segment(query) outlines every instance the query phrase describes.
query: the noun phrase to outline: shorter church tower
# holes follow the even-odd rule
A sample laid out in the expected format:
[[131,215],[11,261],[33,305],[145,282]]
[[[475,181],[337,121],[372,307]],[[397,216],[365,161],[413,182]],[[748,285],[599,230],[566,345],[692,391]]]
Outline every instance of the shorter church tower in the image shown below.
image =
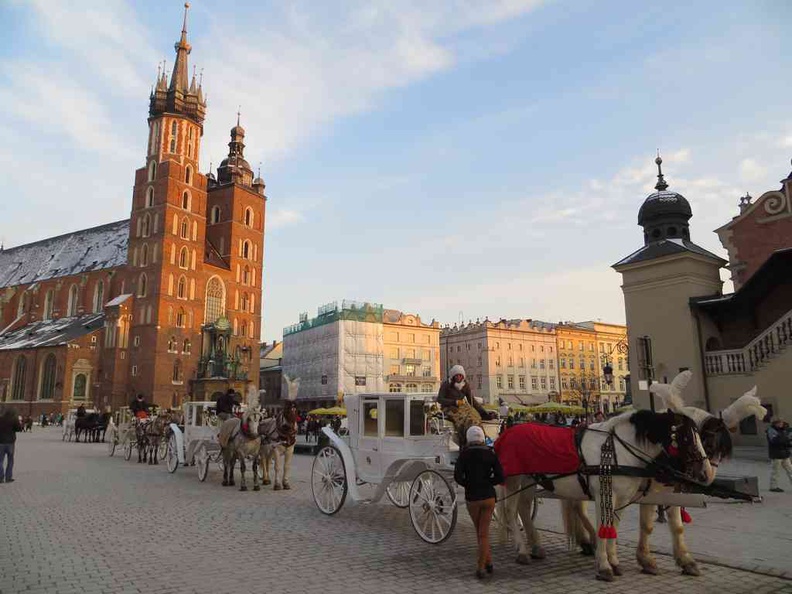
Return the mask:
[[[657,156],[658,180],[654,192],[645,199],[639,211],[638,222],[643,228],[644,246],[612,266],[622,274],[627,326],[629,334],[631,385],[636,407],[649,408],[648,381],[670,382],[682,369],[693,370],[693,379],[687,391],[691,398],[689,403],[705,408],[703,363],[701,353],[699,323],[690,308],[690,298],[720,294],[722,286],[720,271],[726,261],[690,241],[689,221],[692,216],[691,204],[680,194],[669,190],[661,169],[662,159]],[[647,371],[640,360],[639,338],[651,338],[654,369]]]

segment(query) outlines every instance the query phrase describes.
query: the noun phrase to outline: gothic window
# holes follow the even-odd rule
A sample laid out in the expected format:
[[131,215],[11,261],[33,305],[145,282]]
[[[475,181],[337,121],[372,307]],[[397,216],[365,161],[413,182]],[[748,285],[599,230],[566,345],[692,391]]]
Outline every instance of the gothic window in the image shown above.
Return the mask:
[[145,273],[141,273],[138,284],[138,297],[146,297],[147,293],[147,277]]
[[186,217],[182,219],[180,237],[183,239],[189,239],[189,221]]
[[247,336],[248,332],[247,328],[248,328],[247,322],[246,321],[242,321],[240,327],[240,335],[243,336]]
[[249,306],[248,296],[247,292],[242,294],[241,303],[241,310],[243,311],[247,311]]
[[82,373],[77,374],[74,380],[73,399],[78,400],[84,400],[86,396],[87,376]]
[[191,343],[189,339],[184,339],[183,344],[182,352],[185,354],[190,354],[191,352]]
[[170,152],[175,154],[176,150],[176,143],[178,130],[178,126],[175,120],[172,122],[171,129]]
[[176,319],[176,326],[179,327],[185,327],[186,320],[186,316],[184,308],[179,308],[179,311],[177,312]]
[[149,213],[146,213],[142,220],[142,237],[148,237],[150,234],[150,229],[151,219]]
[[182,203],[181,205],[182,209],[186,210],[190,210],[190,196],[189,192],[185,191],[184,190],[182,197]]
[[153,187],[148,187],[146,191],[146,195],[145,206],[147,208],[149,208],[153,206],[154,191]]
[[39,399],[53,399],[54,395],[55,382],[56,378],[56,358],[54,354],[50,353],[45,359],[42,365],[40,390],[39,395]]
[[147,324],[151,324],[153,315],[153,306],[149,304],[146,308],[146,315],[145,320]]
[[223,282],[216,275],[208,281],[206,289],[206,296],[205,300],[206,306],[204,323],[214,323],[219,318],[225,316],[225,290]]
[[93,310],[95,313],[99,313],[103,310],[104,302],[104,286],[103,281],[99,280],[96,284],[94,289]]
[[181,361],[177,359],[174,363],[173,369],[172,380],[173,383],[182,383],[182,368]]
[[249,241],[245,240],[242,245],[242,257],[246,259],[250,259],[251,255],[251,245]]
[[177,298],[183,299],[187,299],[187,282],[185,277],[181,276],[178,281],[177,286]]
[[248,285],[250,282],[250,268],[247,266],[245,266],[243,272],[243,276],[242,280],[243,284]]
[[73,317],[77,315],[78,299],[78,289],[76,284],[72,284],[69,290],[68,302],[67,315],[69,317]]
[[212,207],[211,211],[210,220],[211,224],[215,224],[219,222],[220,222],[220,218],[221,212],[220,207],[216,205]]
[[156,169],[157,165],[155,161],[152,160],[149,164],[148,171],[148,180],[149,182],[154,181],[154,180],[156,176]]
[[176,346],[177,342],[176,338],[173,336],[171,336],[168,341],[167,348],[168,352],[173,352],[177,350]]
[[254,217],[252,209],[249,207],[245,209],[244,220],[245,226],[249,227],[250,229],[253,225]]
[[28,294],[25,292],[23,292],[19,299],[18,304],[17,315],[18,317],[23,315],[27,309],[28,301]]
[[191,184],[192,180],[192,168],[188,165],[185,170],[185,183],[187,184]]
[[188,250],[186,247],[182,247],[180,251],[179,258],[179,267],[184,269],[188,269],[188,257],[189,259]]
[[14,368],[14,372],[12,384],[11,400],[24,400],[24,392],[26,376],[26,358],[23,356],[19,356],[16,361]]
[[44,320],[50,320],[53,314],[54,300],[54,291],[51,289],[46,292],[45,299],[43,317]]
[[141,250],[140,267],[144,267],[148,265],[148,248],[147,244],[143,244]]

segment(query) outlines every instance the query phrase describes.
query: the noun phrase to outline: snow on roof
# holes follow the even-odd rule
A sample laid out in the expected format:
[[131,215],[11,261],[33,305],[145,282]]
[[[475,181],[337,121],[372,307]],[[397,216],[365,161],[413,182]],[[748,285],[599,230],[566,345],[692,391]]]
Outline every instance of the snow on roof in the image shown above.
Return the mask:
[[0,351],[8,350],[60,346],[64,345],[78,337],[97,331],[104,326],[104,314],[100,313],[80,316],[41,321],[26,325],[17,330],[8,333],[0,337]]
[[132,297],[132,294],[123,294],[114,298],[105,304],[105,307],[111,307],[119,305],[131,297]]
[[129,227],[129,219],[79,231],[0,251],[0,288],[24,284],[96,270],[117,267],[126,264]]

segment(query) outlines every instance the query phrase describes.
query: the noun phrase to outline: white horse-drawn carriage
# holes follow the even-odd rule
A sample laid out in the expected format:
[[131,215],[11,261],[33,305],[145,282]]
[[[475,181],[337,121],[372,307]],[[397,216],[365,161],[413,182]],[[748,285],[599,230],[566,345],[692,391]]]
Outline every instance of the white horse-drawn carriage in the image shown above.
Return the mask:
[[135,441],[134,420],[134,415],[128,407],[121,407],[111,418],[108,427],[108,455],[112,457],[119,446],[128,456],[127,461],[131,458],[132,449],[127,444]]
[[[355,503],[374,503],[386,495],[396,507],[408,508],[413,527],[424,541],[435,544],[443,542],[451,535],[457,520],[457,494],[453,476],[454,463],[460,450],[452,440],[453,429],[435,409],[434,397],[424,394],[387,393],[379,394],[347,395],[345,399],[349,436],[341,437],[327,427],[322,430],[331,442],[317,453],[312,466],[311,484],[314,501],[321,512],[330,515],[338,513],[349,495]],[[498,423],[485,423],[485,432],[493,439],[497,434]],[[361,488],[364,483],[375,487],[374,493],[367,497]]]
[[219,429],[222,422],[214,412],[217,402],[207,401],[185,402],[182,408],[184,423],[183,429],[175,423],[171,423],[167,445],[166,462],[168,471],[174,473],[179,465],[197,465],[199,480],[203,482],[207,476],[210,463],[214,462],[222,467],[221,447],[218,438]]
[[[77,409],[69,409],[63,422],[63,426],[62,441],[71,441],[75,438],[76,428],[75,428],[77,416]],[[86,415],[99,412],[95,409],[91,408],[84,411]]]

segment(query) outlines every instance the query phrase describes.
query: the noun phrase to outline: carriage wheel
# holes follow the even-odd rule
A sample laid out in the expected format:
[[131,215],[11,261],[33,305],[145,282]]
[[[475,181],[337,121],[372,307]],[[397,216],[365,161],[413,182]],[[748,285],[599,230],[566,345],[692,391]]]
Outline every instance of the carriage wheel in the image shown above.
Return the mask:
[[133,444],[131,440],[128,440],[125,445],[124,452],[124,457],[126,461],[130,460],[132,456]]
[[198,477],[201,482],[205,481],[208,475],[209,464],[211,460],[209,456],[204,448],[200,448],[195,457],[195,462],[198,469]]
[[409,497],[409,506],[411,522],[418,535],[426,542],[432,544],[439,544],[448,538],[453,531],[457,520],[457,509],[455,492],[445,479],[436,471],[426,470],[416,477],[411,486]]
[[169,439],[161,438],[159,444],[159,446],[157,454],[158,455],[158,459],[162,460],[166,458],[168,453],[169,447]]
[[167,448],[165,457],[166,461],[167,469],[169,473],[174,473],[178,467],[179,462],[178,455],[177,443],[175,434],[171,434],[166,443]]
[[113,456],[117,445],[117,435],[114,431],[109,438],[108,443],[108,454],[111,458]]
[[410,499],[409,499],[411,484],[409,481],[393,481],[387,486],[386,493],[391,502],[398,508],[408,508]]
[[312,467],[311,482],[312,493],[314,501],[321,512],[327,515],[333,515],[339,511],[343,505],[348,491],[348,485],[344,462],[339,450],[333,446],[324,446],[315,456]]

